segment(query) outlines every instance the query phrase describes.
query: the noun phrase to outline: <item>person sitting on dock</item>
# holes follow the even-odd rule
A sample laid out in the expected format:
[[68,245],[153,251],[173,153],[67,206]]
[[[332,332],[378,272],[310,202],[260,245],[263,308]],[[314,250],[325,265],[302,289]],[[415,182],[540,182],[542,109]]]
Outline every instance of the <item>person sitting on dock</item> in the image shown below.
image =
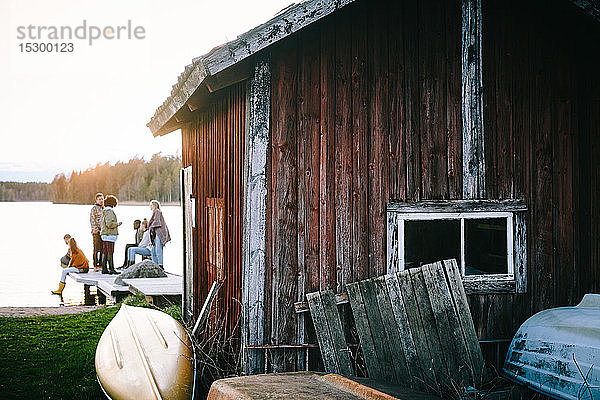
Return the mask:
[[50,293],[54,294],[59,295],[62,302],[62,293],[66,283],[66,277],[68,273],[72,272],[83,273],[87,273],[89,270],[89,262],[83,252],[78,246],[74,238],[70,237],[68,242],[69,246],[70,259],[69,263],[66,268],[62,271],[58,289]]
[[135,259],[136,253],[143,256],[151,256],[152,243],[150,237],[150,232],[147,228],[148,223],[145,219],[142,223],[141,228],[143,232],[143,236],[142,239],[137,247],[130,247],[128,250],[128,255],[126,265],[127,267],[135,264]]
[[138,219],[136,219],[133,224],[133,227],[135,231],[134,240],[135,243],[130,243],[126,244],[125,248],[125,252],[124,261],[121,267],[120,266],[121,269],[127,266],[128,264],[128,249],[133,247],[137,247],[141,241],[143,237],[144,232],[141,228],[141,221]]
[[[68,249],[66,255],[60,258],[61,263],[61,267],[64,268],[68,267],[69,264],[71,260],[70,250]],[[69,246],[69,241],[72,237],[68,234],[65,234],[63,238],[65,242],[66,245]]]

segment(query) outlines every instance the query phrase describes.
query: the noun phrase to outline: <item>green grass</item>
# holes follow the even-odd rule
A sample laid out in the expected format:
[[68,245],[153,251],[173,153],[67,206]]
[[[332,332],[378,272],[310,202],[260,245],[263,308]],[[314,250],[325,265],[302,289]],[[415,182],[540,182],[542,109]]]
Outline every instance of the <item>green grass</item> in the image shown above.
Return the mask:
[[94,361],[96,346],[104,329],[118,311],[118,307],[111,307],[81,314],[30,318],[0,318],[0,399],[101,399],[105,398],[96,380]]

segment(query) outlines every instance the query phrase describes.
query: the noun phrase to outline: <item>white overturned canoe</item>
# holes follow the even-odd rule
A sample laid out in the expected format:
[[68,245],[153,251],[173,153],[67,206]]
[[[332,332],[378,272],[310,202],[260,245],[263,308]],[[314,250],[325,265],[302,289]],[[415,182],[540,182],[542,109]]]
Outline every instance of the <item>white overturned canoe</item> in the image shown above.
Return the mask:
[[510,378],[546,395],[561,399],[600,399],[600,294],[586,294],[581,302],[576,307],[560,307],[539,312],[527,320],[517,332],[510,345],[504,367],[505,374]]
[[107,397],[114,400],[134,399],[139,400],[180,400],[193,398],[195,371],[194,354],[192,344],[187,333],[181,325],[169,315],[157,310],[122,305],[120,310],[106,328],[101,337],[96,350],[95,363],[98,380]]

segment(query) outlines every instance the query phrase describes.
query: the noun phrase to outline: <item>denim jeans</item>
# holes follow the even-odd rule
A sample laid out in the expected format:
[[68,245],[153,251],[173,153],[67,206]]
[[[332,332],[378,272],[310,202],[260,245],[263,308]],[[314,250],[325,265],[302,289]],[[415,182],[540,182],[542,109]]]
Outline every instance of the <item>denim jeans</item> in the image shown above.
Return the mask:
[[138,254],[144,256],[151,256],[151,250],[145,247],[130,247],[128,250],[128,260],[132,262],[135,262],[135,255]]
[[65,283],[66,283],[66,278],[67,274],[71,272],[75,272],[79,273],[79,269],[75,267],[69,267],[63,269],[61,275],[60,282]]
[[153,262],[159,265],[163,265],[163,246],[158,236],[158,234],[155,238],[151,253]]

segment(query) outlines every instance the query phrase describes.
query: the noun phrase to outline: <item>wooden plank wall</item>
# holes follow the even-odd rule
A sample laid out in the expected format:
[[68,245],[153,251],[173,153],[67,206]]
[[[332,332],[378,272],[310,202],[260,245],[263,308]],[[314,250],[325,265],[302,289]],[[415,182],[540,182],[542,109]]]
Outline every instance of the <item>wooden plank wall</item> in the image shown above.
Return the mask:
[[584,293],[600,290],[598,249],[600,238],[598,231],[599,186],[598,175],[600,168],[598,142],[600,135],[599,113],[600,89],[598,74],[600,67],[600,25],[565,1],[533,2],[486,0],[483,4],[483,69],[487,199],[525,198],[529,207],[527,224],[528,264],[528,293],[515,295],[471,296],[470,303],[480,339],[510,338],[518,326],[530,315],[545,308],[575,304],[580,301]]
[[[462,198],[461,46],[461,0],[388,1],[359,1],[271,47],[271,133],[268,160],[264,338],[271,344],[295,344],[304,331],[293,311],[293,302],[303,299],[304,293],[329,289],[340,293],[347,283],[385,274],[386,239],[385,205],[391,200],[408,201]],[[483,62],[486,177],[486,198],[525,198],[528,205],[528,290],[526,294],[471,296],[469,301],[479,339],[510,338],[521,322],[535,311],[552,306],[576,303],[585,292],[600,290],[600,225],[600,114],[599,51],[595,51],[600,40],[598,25],[564,1],[527,3],[487,0],[483,2]],[[183,128],[183,166],[192,165],[197,221],[193,242],[196,250],[195,309],[199,309],[217,272],[206,270],[207,252],[206,197],[225,199],[224,267],[226,283],[220,294],[231,330],[238,318],[241,283],[242,171],[246,86],[243,82],[215,94],[215,103],[195,113],[195,120]],[[294,370],[298,358],[293,352],[274,352],[272,370]]]
[[[216,301],[221,314],[215,319],[224,322],[226,334],[238,335],[240,313],[242,277],[241,269],[242,261],[242,200],[243,190],[242,183],[246,96],[246,83],[242,82],[214,94],[213,104],[194,112],[194,120],[182,127],[182,166],[192,165],[193,196],[196,200],[196,227],[194,231],[195,267],[194,307],[195,313],[199,312],[213,282],[222,276],[225,281]],[[223,231],[222,244],[222,275],[219,273],[216,260],[209,259],[209,213],[207,199],[213,206],[222,204]],[[210,211],[215,212],[215,206]]]
[[[273,343],[296,343],[300,331],[291,306],[307,292],[330,289],[339,293],[347,283],[385,274],[386,225],[385,206],[390,200],[411,201],[462,198],[461,45],[461,0],[394,1],[359,1],[272,47],[272,110],[267,209],[265,335]],[[483,1],[483,46],[486,195],[488,199],[523,198],[527,200],[528,286],[526,294],[470,296],[469,300],[479,339],[509,339],[526,317],[543,308],[576,303],[586,291],[600,290],[599,253],[599,134],[600,126],[598,65],[598,25],[565,1],[535,2],[526,6],[515,0],[508,5],[498,0]],[[294,369],[294,354],[287,354],[273,361],[274,370]]]
[[[304,299],[304,293],[331,289],[340,293],[347,283],[386,273],[386,205],[390,200],[457,199],[462,195],[461,124],[461,1],[435,0],[387,2],[377,0],[358,2],[288,38],[271,50],[272,69],[271,132],[267,210],[267,268],[265,310],[265,336],[274,344],[296,343],[300,332],[292,303]],[[274,371],[294,369],[296,355],[279,353],[272,362]]]

